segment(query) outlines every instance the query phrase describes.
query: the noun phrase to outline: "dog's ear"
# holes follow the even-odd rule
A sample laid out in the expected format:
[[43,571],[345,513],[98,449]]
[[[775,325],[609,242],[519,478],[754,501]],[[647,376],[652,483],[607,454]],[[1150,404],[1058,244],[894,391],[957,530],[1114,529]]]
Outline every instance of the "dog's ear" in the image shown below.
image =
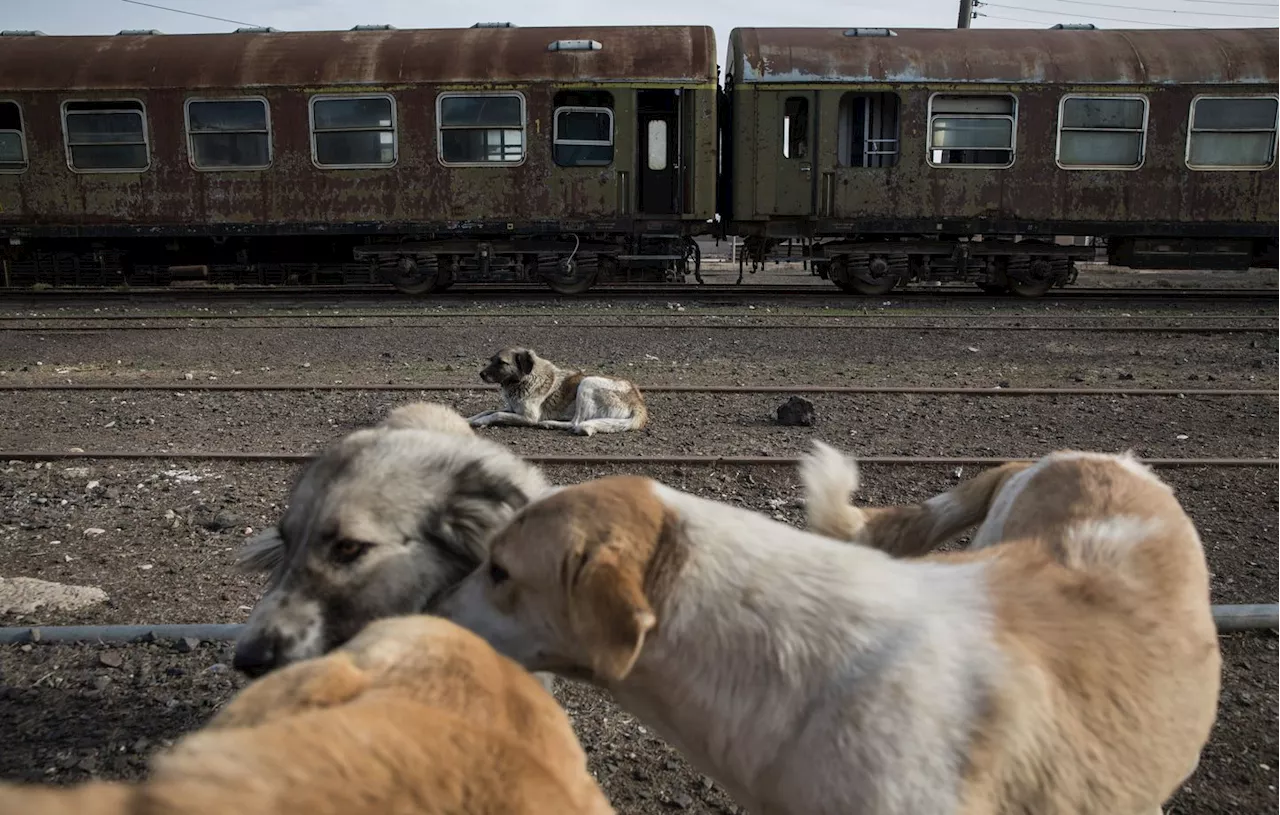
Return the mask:
[[236,557],[235,565],[237,569],[246,572],[270,572],[275,570],[283,558],[285,550],[284,542],[277,527],[273,525],[266,528],[248,540]]
[[530,350],[526,349],[520,351],[515,354],[515,360],[517,368],[522,375],[527,375],[533,372],[535,361],[535,354]]
[[656,625],[657,620],[644,592],[644,566],[635,550],[614,537],[625,532],[610,532],[611,539],[587,550],[569,583],[568,607],[571,629],[588,654],[592,671],[598,676],[610,681],[620,681],[630,673],[640,653],[647,635]]
[[325,656],[289,665],[252,682],[222,708],[210,722],[209,728],[251,727],[309,710],[332,707],[347,703],[365,691],[372,682],[370,675],[358,667],[348,653],[335,652]]

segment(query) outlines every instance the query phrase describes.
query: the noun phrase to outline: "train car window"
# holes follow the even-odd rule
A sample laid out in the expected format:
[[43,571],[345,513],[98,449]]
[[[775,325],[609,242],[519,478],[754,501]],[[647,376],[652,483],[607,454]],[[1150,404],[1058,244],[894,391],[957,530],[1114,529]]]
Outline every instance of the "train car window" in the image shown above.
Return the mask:
[[1267,168],[1274,162],[1276,155],[1277,114],[1280,104],[1275,97],[1197,97],[1192,101],[1186,155],[1186,162],[1189,168],[1197,170],[1238,170]]
[[200,170],[242,170],[265,169],[272,163],[268,102],[260,98],[237,98],[233,99],[203,100],[189,99],[186,103],[186,121],[189,155],[192,166]]
[[138,172],[147,170],[150,162],[149,137],[143,104],[135,100],[114,101],[70,101],[63,104],[64,134],[69,166],[74,172]]
[[582,91],[566,91],[555,94],[553,120],[553,158],[557,165],[566,167],[583,166],[606,166],[612,163],[614,156],[614,117],[612,107],[612,96],[606,92]]
[[809,114],[808,109],[808,99],[803,97],[790,97],[785,100],[784,107],[782,148],[784,158],[803,159],[807,157],[807,141]]
[[667,168],[668,160],[668,128],[666,120],[652,119],[647,123],[647,168],[652,171],[662,171]]
[[454,166],[489,166],[521,163],[525,155],[525,104],[523,95],[516,93],[489,93],[485,94],[441,94],[437,100],[437,115],[439,158],[442,164]]
[[1060,104],[1057,163],[1065,169],[1135,169],[1141,166],[1144,158],[1148,106],[1146,98],[1113,96],[1099,97],[1064,96]]
[[20,173],[28,168],[25,134],[20,106],[14,101],[0,101],[0,173]]
[[942,167],[1005,168],[1012,166],[1015,157],[1016,99],[1008,95],[950,95],[936,94],[929,100],[929,124],[928,157],[930,165]]
[[313,162],[319,167],[341,169],[390,167],[397,162],[396,101],[389,95],[349,96],[322,95],[310,98],[310,109]]
[[891,167],[897,165],[899,148],[899,97],[893,92],[857,93],[850,92],[841,97],[838,119],[838,161],[842,166],[874,168]]

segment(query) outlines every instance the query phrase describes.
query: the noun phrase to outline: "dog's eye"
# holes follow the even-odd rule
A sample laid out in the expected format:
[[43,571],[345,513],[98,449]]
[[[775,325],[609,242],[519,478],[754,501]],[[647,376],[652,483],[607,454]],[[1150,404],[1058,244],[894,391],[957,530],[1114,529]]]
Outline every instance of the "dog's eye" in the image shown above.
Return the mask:
[[489,575],[491,580],[495,585],[499,585],[509,579],[510,576],[506,569],[495,563],[491,562],[489,569]]
[[336,542],[331,551],[331,558],[335,562],[343,565],[352,563],[360,557],[371,548],[371,544],[354,540],[344,539]]

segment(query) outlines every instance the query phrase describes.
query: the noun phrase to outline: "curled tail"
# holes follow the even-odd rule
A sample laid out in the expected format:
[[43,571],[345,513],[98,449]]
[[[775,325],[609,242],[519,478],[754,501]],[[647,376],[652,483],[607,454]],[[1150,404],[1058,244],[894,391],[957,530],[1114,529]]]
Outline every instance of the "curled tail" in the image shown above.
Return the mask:
[[848,502],[861,483],[856,461],[824,443],[814,440],[814,451],[800,461],[800,475],[804,488],[808,527],[813,531],[825,536],[867,545],[897,556],[918,556],[929,552],[985,519],[992,502],[1008,478],[1031,465],[1027,463],[1011,463],[987,470],[947,491],[919,504],[881,508],[858,508]]

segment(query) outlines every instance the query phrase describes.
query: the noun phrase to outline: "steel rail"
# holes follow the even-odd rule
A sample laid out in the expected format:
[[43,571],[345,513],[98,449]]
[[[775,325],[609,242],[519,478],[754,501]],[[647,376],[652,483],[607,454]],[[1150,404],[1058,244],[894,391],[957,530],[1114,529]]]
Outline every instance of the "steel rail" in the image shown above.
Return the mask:
[[[904,394],[909,395],[957,395],[981,397],[1085,396],[1136,397],[1259,397],[1280,395],[1276,389],[1218,389],[1196,388],[1176,389],[1120,388],[980,387],[778,385],[638,385],[643,393],[805,394],[864,395]],[[143,383],[139,384],[107,383],[0,384],[0,392],[46,392],[69,391],[107,392],[302,392],[323,391],[346,392],[416,392],[445,393],[499,390],[497,385],[459,383],[455,384],[246,384],[194,382],[186,384],[166,383]]]
[[[457,319],[469,317],[518,318],[617,318],[618,314],[608,314],[598,310],[590,313],[549,310],[534,312],[510,313],[506,311],[470,311],[463,308],[451,308],[447,311],[433,313],[390,311],[304,313],[285,311],[269,313],[169,314],[146,315],[132,314],[44,315],[40,316],[0,314],[0,323],[26,321],[187,321],[330,319]],[[871,311],[854,314],[828,314],[811,310],[807,313],[768,311],[753,313],[740,311],[705,311],[687,312],[681,317],[664,310],[652,313],[634,312],[629,315],[638,318],[661,319],[741,318],[762,319],[781,317],[800,319],[830,319],[973,320],[974,314],[898,314],[892,311]],[[1089,316],[1094,319],[1165,320],[1192,321],[1221,320],[1278,320],[1278,314],[1182,314],[1178,315],[1097,313]],[[1047,312],[1006,316],[1000,319],[1062,318],[1061,314]]]
[[[821,324],[783,323],[737,324],[619,323],[590,323],[558,321],[536,325],[539,330],[585,328],[632,330],[735,331],[793,330],[922,331],[981,332],[1075,332],[1137,334],[1155,333],[1174,334],[1277,333],[1277,325],[1229,326],[1061,326],[921,325],[872,325],[843,323]],[[286,327],[266,325],[165,325],[58,326],[26,326],[0,327],[0,331],[55,334],[136,331],[214,331],[259,330]],[[370,325],[357,323],[341,324],[313,324],[287,327],[292,330],[335,330],[471,328],[481,325],[493,326],[497,323],[468,322],[450,323],[401,323]],[[493,315],[494,320],[510,318]]]
[[[316,453],[299,453],[236,451],[165,450],[157,451],[25,450],[0,450],[0,461],[121,460],[182,460],[298,463],[312,460]],[[520,458],[533,463],[548,465],[668,465],[753,467],[758,466],[797,466],[802,459],[796,456],[674,455],[628,455],[522,454]],[[909,466],[996,466],[1012,462],[1034,462],[1037,457],[942,457],[920,456],[859,456],[857,460],[862,465]],[[1262,458],[1139,458],[1144,464],[1157,468],[1268,468],[1280,465],[1280,459]]]
[[[93,625],[0,627],[0,646],[33,643],[61,644],[68,643],[82,643],[112,645],[124,645],[157,641],[175,641],[189,638],[212,642],[228,642],[236,640],[244,628],[244,624],[137,624],[133,625]],[[1219,633],[1274,629],[1279,625],[1280,605],[1273,604],[1224,604],[1210,606]]]

